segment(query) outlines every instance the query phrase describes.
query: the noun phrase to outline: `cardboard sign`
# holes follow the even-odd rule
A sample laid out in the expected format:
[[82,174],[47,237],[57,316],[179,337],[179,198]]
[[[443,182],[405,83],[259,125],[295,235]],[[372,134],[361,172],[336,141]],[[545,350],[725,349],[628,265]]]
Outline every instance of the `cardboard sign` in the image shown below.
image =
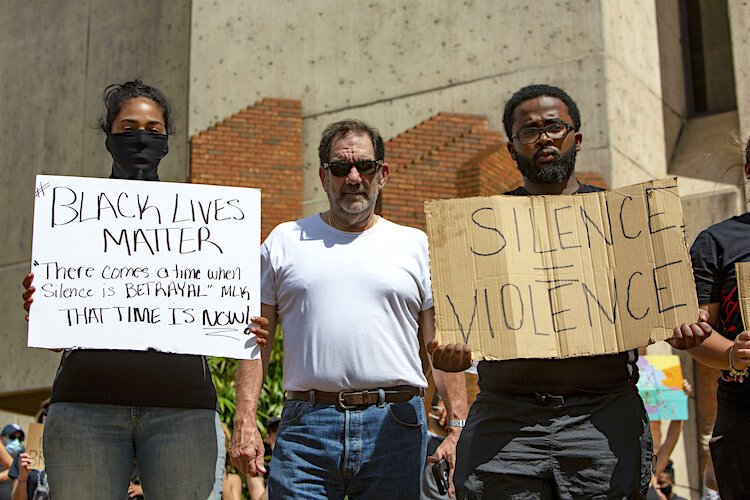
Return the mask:
[[435,308],[437,337],[441,343],[469,343],[477,359],[552,358],[620,352],[671,337],[673,328],[684,322],[695,322],[698,316],[697,298],[687,246],[676,179],[664,179],[604,192],[576,195],[482,197],[425,202]]
[[675,355],[648,355],[639,357],[637,364],[640,376],[637,386],[650,420],[688,420],[688,399],[683,389],[683,376],[679,357]]
[[747,329],[748,321],[750,318],[750,262],[737,262],[735,265],[735,269],[741,315],[743,323]]
[[44,425],[36,422],[29,423],[29,428],[26,436],[25,449],[32,462],[29,469],[45,470],[45,462],[43,452],[43,439]]
[[254,335],[245,333],[251,317],[259,314],[260,304],[259,284],[260,192],[254,189],[188,184],[50,176],[40,176],[36,179],[32,265],[36,290],[30,316],[28,345],[32,347],[155,350],[175,353],[198,354],[250,359],[259,356]]

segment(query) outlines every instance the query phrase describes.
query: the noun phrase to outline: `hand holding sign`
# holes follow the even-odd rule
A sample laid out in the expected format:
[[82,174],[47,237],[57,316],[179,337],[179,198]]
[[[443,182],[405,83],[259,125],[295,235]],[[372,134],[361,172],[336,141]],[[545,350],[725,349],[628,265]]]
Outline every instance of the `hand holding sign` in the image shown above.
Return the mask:
[[33,295],[35,291],[35,287],[32,286],[34,276],[33,273],[28,273],[30,274],[26,275],[23,281],[24,292],[22,295],[24,302],[23,306],[27,313],[25,317],[26,321],[29,321],[29,316],[30,308],[33,302]]
[[709,312],[703,309],[699,309],[699,317],[697,323],[688,324],[684,323],[678,327],[674,328],[673,333],[673,337],[665,340],[674,348],[680,350],[685,350],[690,349],[699,345],[712,334],[713,329],[708,322],[709,318]]
[[461,372],[472,366],[472,354],[471,347],[465,344],[456,344],[440,345],[438,341],[434,339],[427,344],[426,348],[428,352],[432,357],[432,364],[434,368],[447,372]]

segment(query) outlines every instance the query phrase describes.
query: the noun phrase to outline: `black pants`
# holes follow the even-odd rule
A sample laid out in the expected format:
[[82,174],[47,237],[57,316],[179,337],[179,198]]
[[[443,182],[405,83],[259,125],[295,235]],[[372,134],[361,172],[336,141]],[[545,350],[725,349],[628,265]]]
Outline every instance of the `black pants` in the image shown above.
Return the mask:
[[719,392],[717,417],[709,447],[721,498],[735,500],[750,499],[750,441],[750,435],[746,427],[750,421],[750,401],[728,397],[724,397]]
[[634,388],[626,392],[607,394],[582,394],[555,396],[534,393],[526,395],[489,393],[482,392],[471,408],[467,424],[460,437],[457,450],[457,466],[454,478],[459,499],[577,499],[581,498],[632,499],[643,498],[648,488],[652,469],[653,447],[647,416],[641,399]]

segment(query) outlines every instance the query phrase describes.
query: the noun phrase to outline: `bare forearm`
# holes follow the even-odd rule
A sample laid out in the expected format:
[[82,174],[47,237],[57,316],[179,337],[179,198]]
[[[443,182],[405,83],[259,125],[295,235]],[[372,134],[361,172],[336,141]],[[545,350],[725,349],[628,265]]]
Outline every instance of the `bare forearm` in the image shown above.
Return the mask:
[[0,446],[0,466],[4,469],[9,469],[13,461],[13,458],[4,446]]
[[717,333],[715,333],[707,338],[702,344],[687,351],[695,360],[706,366],[722,370],[729,370],[729,350],[732,346],[733,342]]
[[262,389],[265,372],[263,368],[263,362],[259,359],[257,360],[240,360],[238,364],[238,368],[236,376],[236,420],[252,419],[254,421],[261,389]]
[[22,483],[16,480],[13,485],[11,496],[11,500],[28,500],[28,496],[26,488],[26,482]]
[[666,469],[670,457],[678,441],[682,431],[683,425],[683,421],[670,421],[670,423],[666,437],[657,452],[657,458],[655,470],[657,476]]
[[[457,419],[461,420],[465,419],[468,411],[468,407],[465,378],[463,371],[457,372],[446,372],[435,368],[432,364],[432,357],[429,355],[434,381],[439,394],[443,400],[448,415],[448,419]],[[433,340],[435,335],[434,324],[434,307],[421,312],[419,317],[420,327],[419,334],[422,342],[425,346]]]
[[465,420],[468,412],[467,394],[466,389],[465,377],[463,372],[453,373],[449,373],[433,368],[432,374],[438,391],[444,403],[449,420]]

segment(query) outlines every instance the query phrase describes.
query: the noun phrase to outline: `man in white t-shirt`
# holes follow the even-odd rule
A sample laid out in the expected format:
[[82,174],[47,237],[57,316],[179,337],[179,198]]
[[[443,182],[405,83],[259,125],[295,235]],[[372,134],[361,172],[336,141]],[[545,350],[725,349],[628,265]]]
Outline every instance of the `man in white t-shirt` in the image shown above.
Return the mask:
[[[389,166],[384,160],[384,142],[378,131],[361,121],[347,120],[328,125],[319,144],[320,178],[329,200],[329,211],[277,226],[266,239],[261,250],[262,312],[270,321],[268,331],[273,333],[278,319],[284,331],[284,385],[288,396],[281,418],[269,481],[270,498],[418,498],[426,447],[426,423],[422,398],[426,384],[419,355],[420,343],[434,338],[434,315],[426,236],[421,230],[395,224],[375,214],[375,202],[389,175]],[[241,471],[252,474],[262,471],[262,453],[254,417],[264,372],[260,362],[242,361],[237,376],[237,415],[231,455]],[[455,447],[467,410],[463,375],[435,372],[436,383],[448,407],[452,432],[429,461],[445,458],[453,471]],[[263,351],[263,362],[267,363],[272,337]]]

